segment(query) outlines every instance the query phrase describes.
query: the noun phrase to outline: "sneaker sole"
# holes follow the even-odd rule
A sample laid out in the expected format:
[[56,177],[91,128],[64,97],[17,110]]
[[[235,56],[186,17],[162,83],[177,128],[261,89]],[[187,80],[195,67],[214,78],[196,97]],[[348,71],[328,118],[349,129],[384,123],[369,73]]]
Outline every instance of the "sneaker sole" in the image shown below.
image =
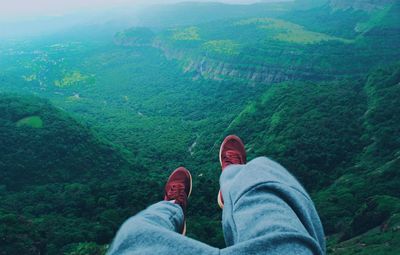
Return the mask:
[[188,200],[192,192],[192,176],[190,172],[188,170],[190,181],[190,188],[189,193],[187,197]]
[[186,225],[186,220],[184,223],[184,227],[182,233],[183,236],[186,236],[186,228],[187,230]]
[[223,209],[224,207],[224,203],[222,201],[222,194],[220,190],[217,196],[217,201],[220,208]]
[[[192,192],[192,177],[190,172],[188,170],[190,181],[190,188],[189,193],[187,197],[188,200]],[[184,227],[182,233],[183,236],[186,236],[187,227],[186,226],[186,219],[184,222]],[[185,169],[187,170],[186,167]]]
[[221,167],[222,167],[222,148],[225,143],[225,140],[224,140],[220,147],[219,154],[219,159]]

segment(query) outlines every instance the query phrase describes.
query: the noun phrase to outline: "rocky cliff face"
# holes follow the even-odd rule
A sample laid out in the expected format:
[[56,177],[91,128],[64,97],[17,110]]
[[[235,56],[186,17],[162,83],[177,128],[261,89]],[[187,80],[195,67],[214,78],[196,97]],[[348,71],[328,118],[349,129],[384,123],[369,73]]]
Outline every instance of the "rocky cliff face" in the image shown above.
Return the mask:
[[310,53],[309,62],[299,64],[298,59],[302,53],[290,48],[279,48],[270,50],[268,55],[276,56],[276,60],[273,64],[266,62],[245,62],[246,64],[238,60],[213,58],[203,54],[194,54],[187,50],[180,49],[166,45],[160,40],[155,40],[152,46],[162,50],[165,55],[168,59],[175,59],[182,63],[182,68],[183,72],[192,74],[194,79],[203,78],[215,80],[234,79],[239,80],[253,84],[264,83],[269,84],[274,83],[278,83],[291,80],[300,79],[312,81],[325,80],[330,80],[339,75],[321,71],[316,64],[319,60],[317,55],[313,57],[313,53]]
[[369,12],[374,10],[383,8],[388,5],[395,3],[398,0],[351,0],[353,1],[347,0],[331,0],[330,2],[330,6],[334,9],[350,9],[361,10]]
[[220,61],[204,57],[200,59],[191,59],[187,61],[184,66],[184,71],[194,73],[194,78],[202,77],[213,80],[234,79],[242,80],[251,83],[277,83],[295,79],[300,77],[308,80],[312,80],[316,78],[312,71],[307,69],[301,70],[296,66],[285,68],[281,66],[270,65],[266,64],[262,65],[246,66],[237,65],[233,63]]

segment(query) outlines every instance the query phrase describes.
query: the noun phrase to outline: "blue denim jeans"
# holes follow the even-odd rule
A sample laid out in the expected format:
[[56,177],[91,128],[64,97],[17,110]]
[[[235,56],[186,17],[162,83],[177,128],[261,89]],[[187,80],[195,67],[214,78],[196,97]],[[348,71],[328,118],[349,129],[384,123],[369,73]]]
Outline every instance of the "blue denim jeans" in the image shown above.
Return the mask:
[[325,244],[323,228],[311,198],[295,178],[279,164],[265,157],[259,157],[244,165],[231,165],[225,168],[220,178],[220,185],[224,200],[224,207],[222,215],[222,223],[225,240],[227,247],[223,249],[216,248],[177,233],[183,224],[184,216],[180,206],[167,201],[163,201],[155,204],[127,220],[119,230],[108,253],[110,255],[125,254],[188,254],[192,255],[203,254],[266,254],[270,255],[311,254],[325,254]]

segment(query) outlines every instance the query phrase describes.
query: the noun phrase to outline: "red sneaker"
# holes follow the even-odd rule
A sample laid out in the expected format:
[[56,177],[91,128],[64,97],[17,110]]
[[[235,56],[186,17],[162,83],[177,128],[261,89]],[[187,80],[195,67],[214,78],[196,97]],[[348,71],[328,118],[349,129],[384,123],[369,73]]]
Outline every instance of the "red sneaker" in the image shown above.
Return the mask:
[[[187,201],[191,193],[192,189],[192,178],[190,173],[187,169],[183,167],[179,167],[170,175],[165,187],[165,191],[164,198],[165,201],[170,201],[174,200],[174,203],[179,205],[182,207],[184,214],[186,213]],[[186,220],[184,222],[181,233],[185,236],[186,230]]]
[[[246,164],[246,153],[244,145],[240,138],[234,135],[228,135],[224,140],[221,145],[219,154],[220,164],[221,162],[222,171],[228,166],[234,164]],[[223,209],[224,203],[221,191],[219,191],[218,196],[218,203],[221,209]]]

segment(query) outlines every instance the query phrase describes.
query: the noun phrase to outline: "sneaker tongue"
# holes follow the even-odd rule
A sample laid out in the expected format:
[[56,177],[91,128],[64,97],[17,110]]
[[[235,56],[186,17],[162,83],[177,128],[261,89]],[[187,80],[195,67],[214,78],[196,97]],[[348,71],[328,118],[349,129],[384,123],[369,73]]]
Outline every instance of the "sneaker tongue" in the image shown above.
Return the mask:
[[168,195],[171,195],[173,197],[177,195],[182,191],[184,192],[184,190],[185,186],[181,183],[177,182],[175,183],[171,183],[167,186],[167,190],[166,190]]
[[229,150],[228,151],[227,150],[225,154],[226,156],[226,161],[232,164],[240,164],[242,163],[242,159],[240,153],[236,152],[238,151]]
[[166,196],[168,200],[175,200],[176,205],[177,204],[184,205],[185,201],[185,195],[186,197],[185,189],[185,185],[179,182],[175,183],[170,183],[166,188]]

